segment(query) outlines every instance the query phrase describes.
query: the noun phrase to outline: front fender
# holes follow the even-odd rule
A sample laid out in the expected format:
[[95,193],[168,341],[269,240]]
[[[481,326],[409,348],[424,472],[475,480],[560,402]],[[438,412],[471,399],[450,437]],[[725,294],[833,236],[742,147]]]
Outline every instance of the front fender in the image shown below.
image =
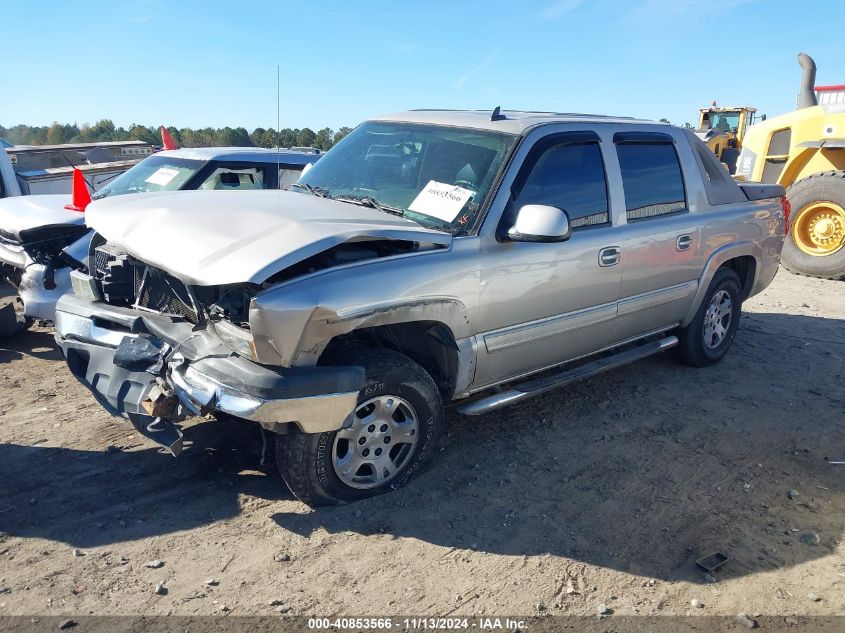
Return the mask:
[[422,321],[441,323],[450,329],[456,339],[468,337],[469,313],[463,302],[453,297],[435,296],[419,297],[406,297],[373,304],[357,305],[340,305],[322,304],[307,306],[288,305],[288,309],[268,308],[255,301],[250,318],[260,358],[264,346],[286,366],[295,365],[313,365],[332,338],[363,328]]
[[457,341],[474,336],[470,325],[473,306],[477,305],[480,279],[479,265],[474,242],[464,242],[460,248],[431,251],[369,261],[319,272],[282,283],[259,294],[251,301],[250,322],[259,362],[286,365],[315,365],[321,353],[332,339],[359,329],[413,322],[442,323]]

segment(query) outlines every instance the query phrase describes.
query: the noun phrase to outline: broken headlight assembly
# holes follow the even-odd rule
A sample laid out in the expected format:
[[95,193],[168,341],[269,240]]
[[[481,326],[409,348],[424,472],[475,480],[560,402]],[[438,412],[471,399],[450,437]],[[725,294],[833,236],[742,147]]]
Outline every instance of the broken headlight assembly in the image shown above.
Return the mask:
[[210,296],[204,301],[202,296],[199,300],[207,306],[206,312],[209,324],[209,328],[213,330],[224,345],[234,352],[245,358],[255,361],[257,357],[254,340],[249,327],[249,306],[257,288],[248,284],[236,284],[232,286],[208,289],[204,291],[217,293],[213,303]]
[[237,354],[250,360],[256,361],[257,357],[254,340],[250,331],[225,320],[212,321],[211,326],[218,337],[224,345]]

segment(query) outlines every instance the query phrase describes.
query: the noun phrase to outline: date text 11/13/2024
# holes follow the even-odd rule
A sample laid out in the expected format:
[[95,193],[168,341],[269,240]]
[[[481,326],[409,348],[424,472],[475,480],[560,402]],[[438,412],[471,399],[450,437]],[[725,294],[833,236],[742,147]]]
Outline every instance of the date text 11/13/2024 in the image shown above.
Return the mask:
[[308,628],[312,630],[344,630],[348,629],[393,630],[467,630],[471,629],[512,631],[525,630],[526,621],[509,618],[487,617],[472,618],[456,617],[445,618],[441,617],[361,618],[308,618]]

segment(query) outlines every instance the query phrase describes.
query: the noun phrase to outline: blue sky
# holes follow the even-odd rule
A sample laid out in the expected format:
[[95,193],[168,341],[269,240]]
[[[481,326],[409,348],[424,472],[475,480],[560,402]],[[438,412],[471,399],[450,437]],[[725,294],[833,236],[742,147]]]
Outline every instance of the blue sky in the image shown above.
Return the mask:
[[82,123],[110,117],[117,125],[163,123],[180,127],[276,127],[276,64],[281,65],[281,127],[349,127],[372,115],[415,107],[491,109],[495,107],[601,113],[696,122],[697,108],[717,99],[720,104],[751,104],[771,116],[794,108],[800,77],[795,55],[802,50],[816,58],[819,84],[845,83],[845,38],[832,35],[845,24],[845,2],[769,0],[492,0],[484,1],[282,0],[274,1],[112,0],[38,1],[0,0],[7,82],[1,94],[0,124],[46,125],[53,121]]

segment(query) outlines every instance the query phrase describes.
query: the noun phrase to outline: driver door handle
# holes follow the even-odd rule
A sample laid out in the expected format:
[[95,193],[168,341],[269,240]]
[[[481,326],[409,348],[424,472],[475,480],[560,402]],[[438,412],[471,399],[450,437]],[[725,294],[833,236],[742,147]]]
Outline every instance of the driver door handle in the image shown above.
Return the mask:
[[679,251],[684,251],[689,250],[692,245],[693,241],[692,236],[685,234],[678,237],[676,241],[676,249]]
[[599,252],[599,256],[598,258],[600,267],[608,267],[613,266],[619,263],[621,259],[621,249],[616,246],[602,248]]

